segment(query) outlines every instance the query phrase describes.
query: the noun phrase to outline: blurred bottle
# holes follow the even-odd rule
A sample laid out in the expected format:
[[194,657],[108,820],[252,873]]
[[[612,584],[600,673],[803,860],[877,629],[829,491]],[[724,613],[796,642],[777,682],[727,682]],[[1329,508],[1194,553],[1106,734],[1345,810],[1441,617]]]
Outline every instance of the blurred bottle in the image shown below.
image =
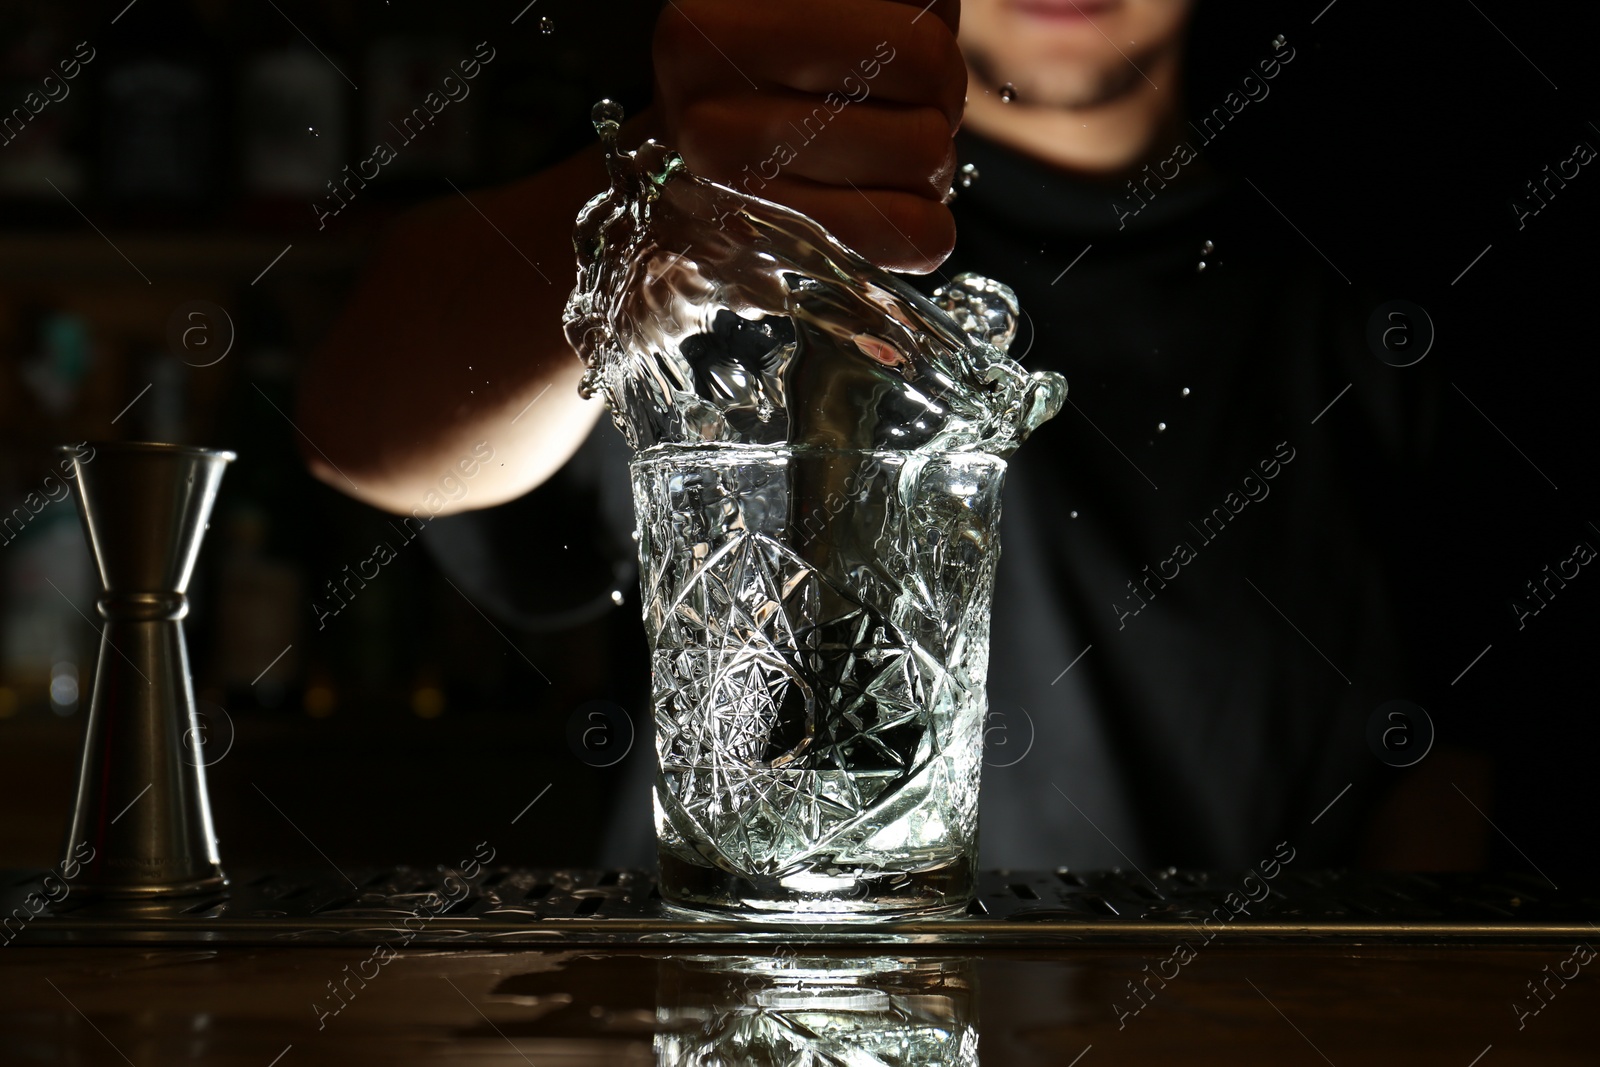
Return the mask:
[[78,411],[82,388],[94,360],[89,325],[81,316],[44,302],[19,309],[17,327],[24,346],[1,393],[6,447],[0,470],[0,716],[47,708],[65,716],[76,711],[91,678],[97,643],[94,576],[72,495],[71,464],[52,447],[72,441],[66,430]]
[[150,348],[143,356],[132,361],[134,389],[139,389],[138,381],[146,382],[149,388],[134,401],[121,421],[126,425],[131,438],[138,440],[184,444],[204,444],[191,438],[188,407],[191,373],[179,357],[161,348]]
[[81,144],[86,59],[91,63],[97,52],[86,42],[78,46],[56,22],[60,13],[44,9],[29,15],[6,13],[7,27],[0,35],[0,168],[0,198],[59,200],[59,192],[75,197],[84,189],[87,170]]
[[107,35],[104,52],[96,64],[100,87],[97,121],[99,161],[96,171],[103,197],[115,206],[118,219],[131,223],[194,224],[203,221],[224,191],[221,178],[221,115],[225,113],[224,83],[216,67],[221,48],[189,4],[177,0],[144,0]]
[[[0,548],[0,586],[6,591],[0,603],[0,703],[12,711],[48,708],[61,716],[76,713],[91,679],[98,638],[91,619],[95,612],[96,589],[89,555],[72,498],[54,491],[54,485],[42,476],[17,506],[30,513],[26,524],[12,527]],[[16,506],[5,512],[15,522]]]
[[225,547],[215,585],[217,638],[213,645],[215,658],[211,672],[220,680],[229,707],[280,707],[301,674],[300,627],[305,595],[303,577],[294,562],[269,556],[268,538],[271,516],[253,502],[234,500],[220,527]]
[[[437,192],[439,178],[465,179],[472,171],[475,158],[475,134],[487,67],[477,60],[471,45],[414,30],[376,40],[369,50],[366,62],[368,89],[363,95],[365,106],[361,159],[366,160],[380,144],[391,149],[394,157],[380,168],[385,190],[389,197],[412,191]],[[461,62],[466,60],[476,76],[465,78]]]
[[306,43],[285,20],[277,17],[251,38],[257,45],[241,62],[238,87],[237,160],[240,190],[245,199],[242,208],[247,221],[259,225],[299,224],[312,220],[311,204],[327,195],[326,183],[338,179],[351,151],[347,119],[352,88],[334,64]]
[[283,410],[292,410],[293,366],[290,327],[270,292],[246,288],[238,303],[239,352],[217,432],[225,436],[219,443],[239,453],[218,502],[218,542],[213,586],[216,631],[208,643],[209,675],[223,689],[229,709],[291,706],[304,688],[305,622],[311,617],[302,558],[306,518],[299,496],[305,475],[281,417],[257,392],[258,388]]
[[81,389],[92,363],[92,346],[88,321],[78,314],[53,307],[35,307],[24,310],[23,317],[35,339],[33,350],[23,355],[17,366],[18,376],[31,394],[34,402],[50,424],[57,424],[76,408]]

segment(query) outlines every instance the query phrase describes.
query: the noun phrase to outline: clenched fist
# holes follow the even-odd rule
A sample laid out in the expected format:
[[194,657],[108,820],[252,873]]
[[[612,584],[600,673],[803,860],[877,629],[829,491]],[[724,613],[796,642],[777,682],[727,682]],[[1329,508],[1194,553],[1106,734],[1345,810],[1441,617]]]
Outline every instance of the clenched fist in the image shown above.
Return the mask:
[[954,223],[943,201],[956,165],[952,138],[962,116],[967,73],[955,40],[960,0],[933,0],[932,4],[877,0],[667,0],[653,37],[656,97],[665,137],[697,174],[809,214],[864,257],[891,269],[926,273],[939,265],[955,245]]

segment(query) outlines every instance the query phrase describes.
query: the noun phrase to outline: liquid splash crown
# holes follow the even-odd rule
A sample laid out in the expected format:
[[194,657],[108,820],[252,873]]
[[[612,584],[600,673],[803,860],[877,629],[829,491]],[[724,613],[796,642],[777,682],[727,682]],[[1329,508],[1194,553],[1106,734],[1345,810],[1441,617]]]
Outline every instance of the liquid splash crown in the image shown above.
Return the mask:
[[1063,406],[1067,382],[1054,372],[1028,372],[1005,352],[1015,334],[1019,308],[1008,286],[973,274],[959,275],[928,297],[854,253],[805,214],[694,175],[676,152],[650,139],[632,153],[618,149],[621,106],[602,100],[591,116],[603,143],[611,186],[583,207],[573,236],[580,271],[563,320],[566,336],[587,366],[579,391],[604,394],[617,427],[638,451],[661,445],[776,445],[839,449],[1009,452]]

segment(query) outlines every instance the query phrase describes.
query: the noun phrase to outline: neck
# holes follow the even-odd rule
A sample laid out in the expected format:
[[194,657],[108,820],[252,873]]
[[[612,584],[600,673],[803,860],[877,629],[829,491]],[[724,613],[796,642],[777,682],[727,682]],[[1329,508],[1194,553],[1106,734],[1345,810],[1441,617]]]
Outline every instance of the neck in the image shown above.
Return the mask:
[[970,91],[963,122],[965,128],[1058,167],[1090,175],[1110,177],[1135,169],[1152,151],[1177,135],[1181,124],[1180,56],[1175,49],[1150,58],[1143,65],[1145,77],[1136,78],[1127,91],[1111,100],[1084,107],[1029,106],[1024,99],[1010,104],[1001,101],[997,88],[987,86],[976,71],[969,71]]

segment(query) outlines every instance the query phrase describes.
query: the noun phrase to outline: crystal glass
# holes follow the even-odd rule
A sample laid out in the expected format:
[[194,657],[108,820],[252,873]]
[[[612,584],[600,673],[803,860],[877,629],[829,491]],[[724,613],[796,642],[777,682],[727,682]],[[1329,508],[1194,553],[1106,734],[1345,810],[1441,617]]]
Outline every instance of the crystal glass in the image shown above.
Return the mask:
[[657,446],[632,462],[645,624],[651,650],[657,757],[655,808],[661,893],[675,907],[745,919],[842,921],[890,918],[960,909],[973,898],[990,611],[1005,460],[980,452],[876,452],[712,446]]
[[978,1067],[980,1046],[972,960],[797,954],[780,949],[768,956],[691,956],[661,961],[655,1043],[656,1063],[676,1067],[721,1067],[732,1064],[766,1067],[845,1064],[881,1067]]

